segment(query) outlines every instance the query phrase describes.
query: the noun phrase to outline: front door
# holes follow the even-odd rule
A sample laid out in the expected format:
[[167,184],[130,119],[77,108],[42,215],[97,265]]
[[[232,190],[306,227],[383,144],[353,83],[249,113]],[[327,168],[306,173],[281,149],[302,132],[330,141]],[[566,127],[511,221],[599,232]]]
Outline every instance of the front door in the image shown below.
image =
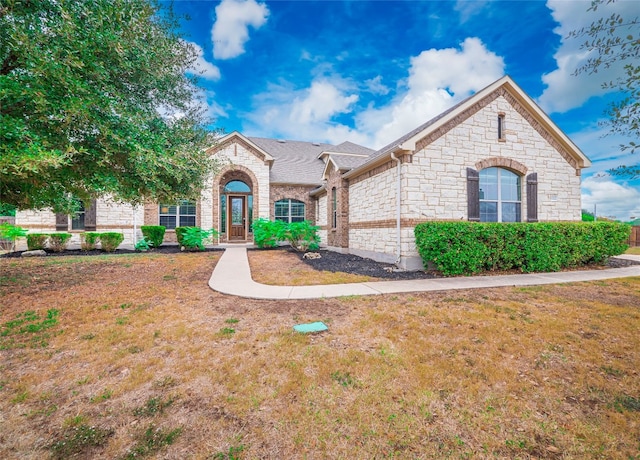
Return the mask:
[[246,208],[245,204],[246,196],[231,196],[229,199],[229,213],[228,220],[230,227],[230,240],[245,240],[246,236]]

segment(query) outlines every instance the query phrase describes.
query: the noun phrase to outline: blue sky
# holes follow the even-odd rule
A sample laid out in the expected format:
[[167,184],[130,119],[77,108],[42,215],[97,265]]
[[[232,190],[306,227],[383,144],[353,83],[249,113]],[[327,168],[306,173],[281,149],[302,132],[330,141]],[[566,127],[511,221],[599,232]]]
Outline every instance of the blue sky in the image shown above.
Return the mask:
[[175,12],[188,15],[192,20],[180,22],[184,39],[196,45],[201,54],[195,70],[201,77],[202,96],[216,127],[228,133],[237,130],[246,135],[336,143],[348,140],[376,149],[402,135],[508,73],[574,141],[593,162],[593,166],[583,172],[583,207],[592,210],[596,203],[598,214],[626,220],[631,216],[640,217],[640,182],[614,178],[606,174],[606,170],[616,165],[638,163],[640,154],[630,158],[619,151],[618,145],[626,140],[612,136],[602,137],[608,131],[600,125],[607,103],[617,96],[601,90],[601,83],[622,74],[620,65],[594,75],[571,75],[588,57],[577,40],[566,38],[569,33],[615,11],[630,17],[640,15],[640,3],[624,0],[599,8],[597,13],[587,12],[591,1],[549,0],[545,1],[264,1],[249,0],[195,1],[174,1]]

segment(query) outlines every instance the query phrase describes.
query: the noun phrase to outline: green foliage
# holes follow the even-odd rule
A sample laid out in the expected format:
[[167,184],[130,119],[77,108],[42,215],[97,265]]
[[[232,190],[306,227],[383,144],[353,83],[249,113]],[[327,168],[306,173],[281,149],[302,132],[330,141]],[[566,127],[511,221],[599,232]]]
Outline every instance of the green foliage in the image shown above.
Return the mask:
[[618,396],[615,398],[614,405],[615,410],[619,412],[625,411],[623,410],[640,412],[640,398],[624,395],[622,396]]
[[[608,119],[604,124],[609,126],[610,133],[624,136],[636,140],[640,138],[640,60],[640,37],[638,33],[640,22],[638,17],[624,17],[618,12],[594,21],[588,26],[571,32],[568,37],[586,41],[581,44],[582,49],[588,51],[591,56],[584,65],[575,70],[575,75],[584,73],[593,74],[622,62],[619,75],[615,80],[605,81],[601,84],[604,89],[618,92],[621,96],[610,104],[606,113]],[[623,165],[608,171],[613,175],[640,178],[640,164],[635,165]],[[588,11],[596,12],[601,5],[615,2],[612,0],[593,0]],[[640,149],[640,145],[635,141],[620,145],[622,151],[629,150],[633,153]]]
[[320,237],[318,234],[319,227],[313,225],[307,220],[300,222],[293,222],[288,224],[285,233],[285,238],[296,251],[304,251],[318,249],[320,241]]
[[81,424],[66,430],[62,437],[62,439],[53,443],[50,448],[52,452],[52,458],[61,460],[76,457],[83,453],[87,448],[101,446],[105,444],[110,437],[114,434],[114,430]]
[[137,242],[134,246],[135,251],[145,252],[150,250],[152,246],[147,242],[146,238],[143,238]]
[[6,250],[11,251],[15,250],[15,244],[18,239],[27,235],[27,230],[9,223],[5,222],[0,224],[0,240],[6,240],[4,241],[0,241],[0,248]]
[[49,235],[49,246],[52,251],[57,252],[61,252],[65,250],[67,246],[68,242],[72,235],[68,233],[53,233]]
[[284,241],[284,236],[286,229],[286,223],[279,221],[271,221],[267,219],[261,218],[254,220],[252,226],[254,239],[254,243],[260,248],[272,247],[276,247],[279,241]]
[[52,335],[47,331],[58,324],[59,309],[51,309],[47,311],[46,317],[43,320],[38,313],[34,311],[26,311],[17,315],[15,319],[4,323],[1,328],[0,333],[0,350],[18,348],[24,348],[28,345],[32,348],[42,348],[48,346],[48,341]]
[[259,248],[272,247],[276,247],[279,242],[287,241],[296,251],[304,251],[317,249],[320,242],[320,238],[318,234],[319,227],[312,225],[309,221],[286,223],[278,220],[272,221],[265,219],[258,219],[253,222],[253,228],[254,242]]
[[212,460],[238,460],[242,457],[240,455],[245,449],[244,445],[236,446],[230,446],[227,452],[219,452],[211,456]]
[[150,425],[142,436],[128,452],[123,458],[125,460],[132,460],[150,455],[156,452],[166,446],[173,444],[178,436],[182,433],[182,429],[179,428],[169,431],[154,427],[154,425]]
[[46,246],[47,241],[49,237],[49,234],[36,233],[32,233],[26,235],[27,241],[27,247],[29,251],[36,250],[43,250]]
[[415,227],[416,245],[425,265],[432,262],[440,272],[448,276],[479,273],[484,271],[516,269],[525,272],[557,271],[566,268],[605,261],[609,257],[623,253],[627,248],[626,242],[629,237],[630,229],[629,225],[611,222],[573,223],[512,223],[426,222]]
[[100,233],[94,232],[85,232],[80,234],[81,246],[82,251],[90,251],[96,249],[97,244],[100,239]]
[[133,415],[138,416],[143,416],[148,417],[163,413],[165,408],[169,407],[174,401],[172,398],[165,400],[161,397],[156,397],[152,398],[149,398],[143,406],[137,408],[133,410]]
[[187,229],[191,227],[182,226],[184,227],[176,227],[175,229],[176,239],[179,245],[179,246],[183,246],[183,238],[184,234],[187,230]]
[[580,219],[584,222],[591,222],[595,221],[595,218],[593,214],[583,209],[582,212],[582,219]]
[[169,202],[196,196],[215,166],[215,160],[207,155],[204,149],[214,144],[213,136],[206,127],[209,122],[204,107],[193,102],[197,97],[196,77],[186,76],[198,57],[197,48],[178,36],[179,20],[165,4],[153,0],[27,1],[7,0],[0,4],[0,115],[2,119],[0,135],[0,196],[3,202],[25,209],[53,208],[57,211],[71,211],[74,197],[85,201],[107,193],[119,201],[140,204],[143,199]]
[[15,205],[0,202],[0,216],[4,216],[15,217],[16,213],[16,209]]
[[108,252],[114,252],[124,239],[124,234],[117,232],[105,232],[100,234],[100,239],[102,250]]
[[199,227],[181,227],[183,228],[180,245],[187,250],[205,250],[204,244],[210,243],[219,233],[214,229],[206,230],[202,229]]
[[166,229],[164,226],[158,226],[141,226],[140,228],[145,240],[153,247],[159,247],[163,242]]

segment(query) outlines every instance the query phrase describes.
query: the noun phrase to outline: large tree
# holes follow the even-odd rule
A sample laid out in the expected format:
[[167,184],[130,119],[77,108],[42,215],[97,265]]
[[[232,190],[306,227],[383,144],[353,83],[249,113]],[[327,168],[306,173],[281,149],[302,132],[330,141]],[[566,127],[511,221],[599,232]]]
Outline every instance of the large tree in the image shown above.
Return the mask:
[[214,165],[203,150],[211,141],[203,111],[194,101],[197,91],[194,78],[185,75],[197,56],[195,50],[177,35],[178,20],[170,10],[161,9],[157,3],[146,0],[1,0],[0,5],[0,201],[26,209],[52,207],[56,210],[71,210],[75,199],[88,200],[107,193],[120,202],[140,203],[143,199],[172,200],[195,197]]
[[[603,88],[616,91],[622,95],[619,100],[610,104],[607,111],[608,119],[606,123],[609,127],[611,133],[621,134],[634,140],[620,146],[623,151],[627,150],[634,153],[640,149],[637,139],[640,139],[640,23],[638,17],[625,17],[618,13],[614,13],[609,16],[598,19],[589,26],[573,32],[569,36],[585,39],[582,48],[594,53],[593,57],[589,58],[585,64],[576,70],[576,74],[585,73],[593,74],[603,69],[607,69],[617,63],[622,63],[623,71],[618,77],[603,83]],[[615,175],[629,176],[633,178],[640,177],[640,164],[630,166],[624,165],[609,171]],[[595,12],[604,4],[614,3],[616,0],[593,0],[589,11]]]

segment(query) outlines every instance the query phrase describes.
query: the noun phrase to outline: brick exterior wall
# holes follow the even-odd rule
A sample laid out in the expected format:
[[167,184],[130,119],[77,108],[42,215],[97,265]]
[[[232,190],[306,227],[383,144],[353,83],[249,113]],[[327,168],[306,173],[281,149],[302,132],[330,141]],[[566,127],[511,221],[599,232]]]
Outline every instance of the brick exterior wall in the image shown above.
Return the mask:
[[[327,234],[327,245],[331,247],[342,248],[349,248],[349,222],[350,218],[349,195],[349,185],[347,180],[343,179],[340,173],[331,164],[326,172],[327,176],[326,188],[327,190],[327,221],[328,225]],[[337,223],[336,228],[332,228],[333,218],[332,211],[332,203],[333,205],[332,190],[335,186],[336,190],[337,204]]]
[[270,184],[270,219],[275,220],[275,202],[284,199],[293,199],[301,201],[305,204],[305,219],[314,223],[316,219],[316,212],[315,208],[316,204],[316,200],[309,195],[309,192],[317,186],[292,185],[276,184]]

